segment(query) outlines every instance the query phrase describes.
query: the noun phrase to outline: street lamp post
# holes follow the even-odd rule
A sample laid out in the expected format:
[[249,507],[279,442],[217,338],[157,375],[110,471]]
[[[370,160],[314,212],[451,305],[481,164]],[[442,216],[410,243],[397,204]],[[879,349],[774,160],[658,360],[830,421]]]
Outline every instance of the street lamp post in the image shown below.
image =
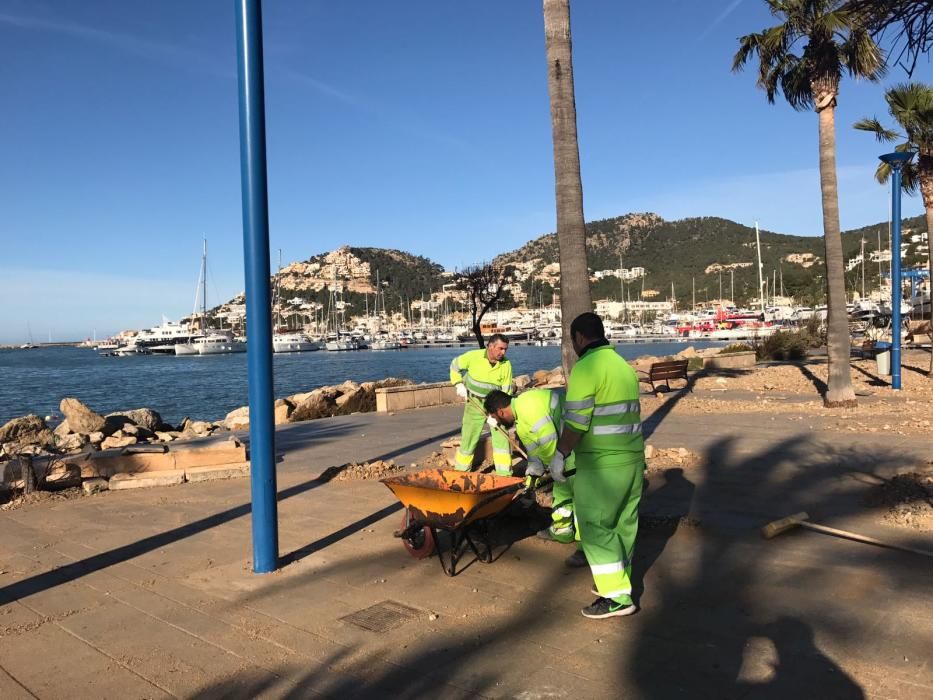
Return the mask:
[[893,390],[901,390],[901,310],[902,288],[900,251],[901,243],[901,178],[903,166],[913,158],[915,152],[909,151],[882,154],[879,158],[891,168],[892,176],[891,223],[892,227],[891,248],[892,321],[891,373]]
[[278,534],[274,434],[270,275],[262,39],[261,0],[235,0],[237,43],[241,161],[242,208],[247,318],[247,349],[251,475],[251,504],[253,547],[253,571],[258,574],[274,571],[278,565]]

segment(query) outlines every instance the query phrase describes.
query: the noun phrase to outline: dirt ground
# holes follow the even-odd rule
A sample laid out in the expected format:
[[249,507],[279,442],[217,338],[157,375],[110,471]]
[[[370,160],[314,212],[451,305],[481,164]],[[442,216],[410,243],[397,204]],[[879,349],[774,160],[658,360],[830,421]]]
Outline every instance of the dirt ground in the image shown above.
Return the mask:
[[825,359],[803,363],[765,364],[752,369],[714,373],[694,378],[691,394],[678,391],[642,395],[642,413],[644,419],[663,407],[679,414],[693,414],[764,413],[800,421],[813,417],[829,419],[820,424],[822,429],[860,433],[890,432],[905,435],[927,434],[933,427],[933,414],[928,410],[933,404],[933,378],[927,377],[925,371],[930,358],[926,351],[909,351],[904,354],[901,392],[893,392],[887,378],[878,378],[874,360],[853,360],[851,373],[853,385],[859,404],[854,408],[825,409],[822,404],[820,391],[827,379],[827,367]]
[[890,524],[914,530],[933,531],[933,464],[928,464],[924,471],[901,474],[879,485],[869,500],[869,505],[882,508],[882,519]]

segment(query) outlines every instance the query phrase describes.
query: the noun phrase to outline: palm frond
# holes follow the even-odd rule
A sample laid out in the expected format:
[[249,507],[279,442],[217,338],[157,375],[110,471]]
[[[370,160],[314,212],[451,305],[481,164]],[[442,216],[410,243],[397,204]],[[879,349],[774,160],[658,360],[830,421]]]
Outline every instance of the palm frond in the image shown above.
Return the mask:
[[884,53],[864,28],[858,27],[851,29],[846,40],[841,43],[840,50],[842,64],[852,77],[866,79],[872,81],[880,80],[886,72]]
[[873,117],[871,118],[865,118],[858,121],[853,125],[853,128],[874,133],[878,142],[888,142],[903,138],[900,134],[883,126],[877,118]]
[[878,166],[875,173],[875,179],[881,184],[887,183],[890,178],[891,174],[891,167],[887,163],[881,162]]
[[732,71],[736,72],[740,71],[751,57],[759,51],[760,38],[761,34],[754,33],[739,38],[740,47],[733,58]]

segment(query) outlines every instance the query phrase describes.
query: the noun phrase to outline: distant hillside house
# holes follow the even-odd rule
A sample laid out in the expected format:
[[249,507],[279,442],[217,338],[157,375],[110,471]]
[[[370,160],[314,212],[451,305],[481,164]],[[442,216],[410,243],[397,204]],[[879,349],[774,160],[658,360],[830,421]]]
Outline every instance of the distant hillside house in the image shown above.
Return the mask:
[[785,261],[789,263],[798,264],[805,268],[809,268],[818,262],[819,258],[812,253],[793,253],[785,256]]
[[625,281],[631,281],[645,276],[645,267],[634,267],[632,268],[625,268],[605,270],[598,271],[594,273],[594,278],[598,280],[608,277],[615,277],[620,278]]

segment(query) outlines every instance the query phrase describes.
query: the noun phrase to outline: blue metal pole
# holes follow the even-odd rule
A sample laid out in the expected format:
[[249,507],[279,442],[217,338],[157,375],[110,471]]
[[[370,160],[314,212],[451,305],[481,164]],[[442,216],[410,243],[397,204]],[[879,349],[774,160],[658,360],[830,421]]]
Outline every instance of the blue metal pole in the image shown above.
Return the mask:
[[901,246],[901,165],[895,165],[892,169],[892,254],[891,271],[892,297],[892,343],[891,356],[892,390],[901,390],[901,309],[902,287],[900,250]]
[[260,573],[275,571],[278,563],[278,536],[274,433],[270,274],[264,100],[261,0],[234,0],[236,13],[239,103],[242,206],[247,325],[248,394],[249,398],[253,559],[253,572]]

